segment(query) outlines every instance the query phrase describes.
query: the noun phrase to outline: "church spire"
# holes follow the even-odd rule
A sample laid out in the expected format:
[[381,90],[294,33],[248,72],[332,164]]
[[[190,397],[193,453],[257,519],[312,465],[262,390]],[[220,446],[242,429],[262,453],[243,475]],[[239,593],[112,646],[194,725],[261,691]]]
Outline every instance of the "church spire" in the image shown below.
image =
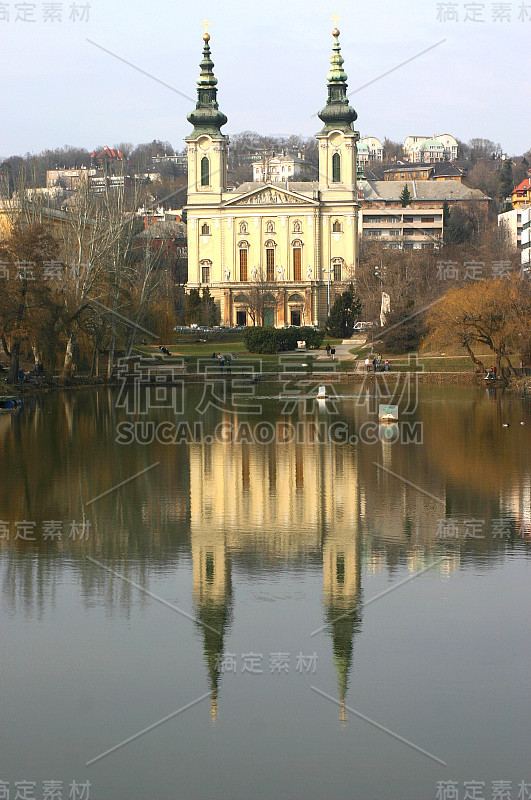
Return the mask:
[[220,128],[227,123],[227,118],[219,109],[217,98],[217,80],[213,73],[214,64],[211,57],[210,43],[210,36],[208,32],[209,23],[205,21],[204,25],[207,30],[203,36],[204,43],[203,52],[203,58],[200,65],[201,71],[200,76],[197,81],[198,87],[198,98],[195,110],[188,114],[187,119],[195,127],[189,138],[194,139],[205,133],[218,138],[222,135]]
[[357,112],[348,104],[347,89],[347,75],[343,68],[344,60],[341,54],[341,48],[339,40],[340,32],[337,26],[333,31],[334,42],[332,56],[330,60],[331,68],[327,76],[328,86],[328,97],[326,106],[319,112],[318,116],[324,123],[324,127],[321,133],[326,134],[333,130],[353,131],[352,124],[357,118]]

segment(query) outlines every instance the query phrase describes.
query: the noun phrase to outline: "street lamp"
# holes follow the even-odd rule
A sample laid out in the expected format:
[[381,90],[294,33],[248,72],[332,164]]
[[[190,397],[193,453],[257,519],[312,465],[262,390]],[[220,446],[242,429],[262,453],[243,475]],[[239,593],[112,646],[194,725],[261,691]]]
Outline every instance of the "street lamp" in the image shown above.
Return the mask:
[[328,275],[327,290],[327,316],[330,317],[330,285],[331,275],[334,270],[333,266],[330,266],[329,269],[323,268],[322,272]]

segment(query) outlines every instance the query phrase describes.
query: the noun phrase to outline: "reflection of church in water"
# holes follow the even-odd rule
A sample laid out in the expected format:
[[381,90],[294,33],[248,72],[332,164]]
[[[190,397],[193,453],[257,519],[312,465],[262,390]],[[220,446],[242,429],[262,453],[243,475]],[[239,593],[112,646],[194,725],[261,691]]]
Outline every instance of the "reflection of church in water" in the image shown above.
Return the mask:
[[239,559],[246,560],[269,558],[277,563],[309,561],[322,564],[324,613],[321,620],[309,621],[308,644],[314,650],[315,640],[310,639],[311,628],[326,626],[320,636],[332,643],[338,686],[338,694],[343,710],[353,661],[353,640],[361,621],[361,564],[356,465],[352,459],[346,459],[343,447],[330,454],[323,452],[323,459],[310,457],[309,445],[297,445],[295,449],[274,445],[262,447],[213,443],[193,445],[190,449],[191,545],[193,564],[193,593],[195,614],[202,631],[205,660],[209,674],[213,720],[216,716],[221,677],[218,667],[224,652],[224,639],[230,627],[233,610],[232,562]]

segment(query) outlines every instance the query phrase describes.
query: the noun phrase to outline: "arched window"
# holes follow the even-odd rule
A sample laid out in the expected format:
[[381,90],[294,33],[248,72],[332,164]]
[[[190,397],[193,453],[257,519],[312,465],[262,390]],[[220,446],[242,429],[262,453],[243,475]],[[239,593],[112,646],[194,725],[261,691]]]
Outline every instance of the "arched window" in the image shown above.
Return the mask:
[[201,235],[206,236],[210,235],[210,228],[208,224],[206,223],[204,223],[201,228]]
[[201,161],[201,186],[210,186],[210,166],[208,157],[204,156]]
[[302,242],[299,240],[294,240],[292,244],[293,266],[293,277],[294,281],[302,281]]
[[337,258],[333,260],[332,264],[333,268],[333,280],[339,282],[342,280],[342,271],[343,259]]
[[248,234],[248,226],[246,222],[244,221],[243,220],[240,224],[239,229],[240,234]]
[[301,233],[302,231],[302,226],[300,221],[298,220],[296,220],[293,224],[293,233]]
[[334,183],[341,183],[341,157],[339,153],[334,153],[332,160],[332,171],[333,175],[332,179]]
[[275,227],[273,221],[268,221],[266,224],[266,233],[270,234],[274,234],[275,232]]
[[337,219],[336,219],[333,224],[332,231],[335,233],[340,233],[342,230],[340,221]]

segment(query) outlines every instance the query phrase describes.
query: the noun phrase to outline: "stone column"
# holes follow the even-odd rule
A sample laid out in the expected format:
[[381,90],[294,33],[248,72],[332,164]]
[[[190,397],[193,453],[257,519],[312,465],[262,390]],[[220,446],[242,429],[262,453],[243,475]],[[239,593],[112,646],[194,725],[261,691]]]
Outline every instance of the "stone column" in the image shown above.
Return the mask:
[[232,300],[231,289],[223,290],[223,294],[224,300],[223,307],[222,324],[226,326],[232,326]]

